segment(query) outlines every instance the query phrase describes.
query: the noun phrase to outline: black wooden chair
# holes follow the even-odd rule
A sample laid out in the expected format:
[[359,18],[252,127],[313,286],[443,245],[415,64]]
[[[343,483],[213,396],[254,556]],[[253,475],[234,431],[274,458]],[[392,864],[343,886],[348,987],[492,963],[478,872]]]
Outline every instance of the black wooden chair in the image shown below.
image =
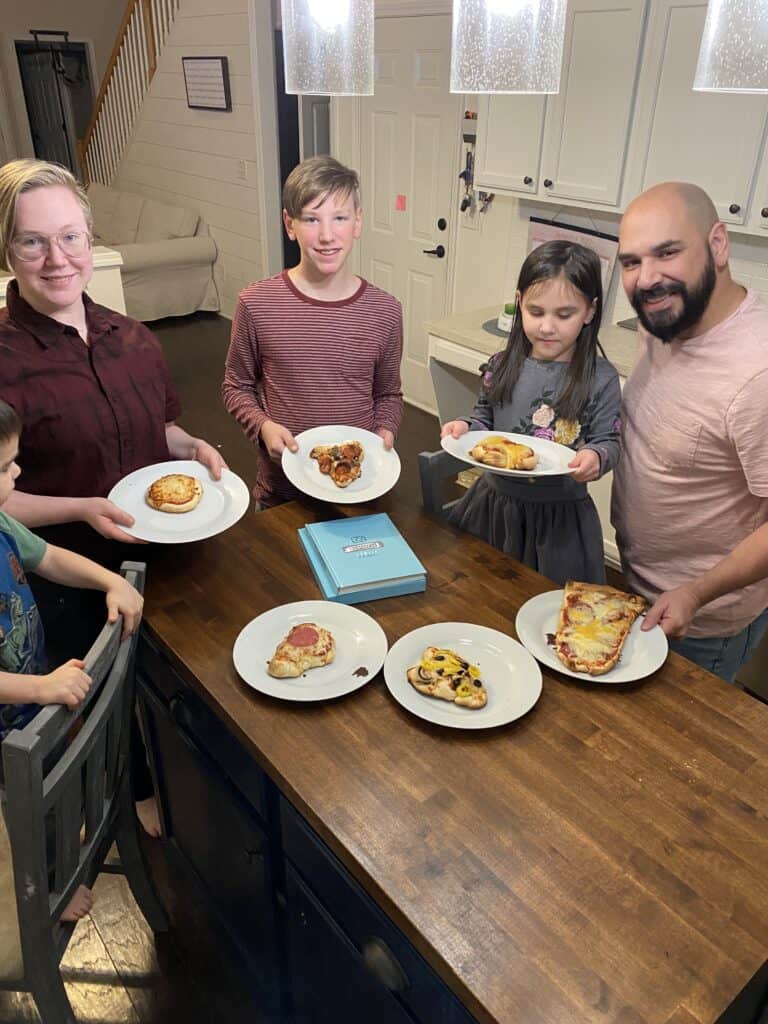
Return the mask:
[[418,456],[418,462],[422,494],[423,507],[428,514],[441,518],[445,518],[450,509],[458,499],[446,503],[443,499],[443,482],[450,477],[455,477],[459,471],[467,469],[467,464],[442,449],[434,452],[421,452]]
[[[147,873],[140,845],[130,779],[130,732],[133,722],[136,633],[121,642],[121,619],[105,626],[85,659],[85,670],[93,680],[86,700],[73,712],[60,705],[45,706],[24,729],[11,732],[2,743],[7,829],[12,854],[20,944],[20,977],[0,978],[0,988],[32,992],[44,1024],[74,1024],[75,1020],[58,967],[75,926],[59,919],[79,885],[91,886],[100,872],[124,873],[139,906],[153,931],[167,930],[166,918]],[[145,565],[126,561],[120,571],[138,590],[143,590]],[[105,865],[105,859],[114,841],[117,845],[121,863]]]

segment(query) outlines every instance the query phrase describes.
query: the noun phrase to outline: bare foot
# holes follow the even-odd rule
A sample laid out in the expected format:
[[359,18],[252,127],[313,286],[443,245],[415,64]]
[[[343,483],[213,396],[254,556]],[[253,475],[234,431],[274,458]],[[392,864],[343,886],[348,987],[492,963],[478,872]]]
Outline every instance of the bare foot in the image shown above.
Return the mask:
[[80,885],[62,914],[59,921],[66,922],[74,922],[79,920],[91,911],[94,903],[94,896],[92,890],[83,885]]
[[158,839],[161,835],[161,827],[157,802],[155,795],[136,802],[135,807],[137,816],[145,832],[150,836]]

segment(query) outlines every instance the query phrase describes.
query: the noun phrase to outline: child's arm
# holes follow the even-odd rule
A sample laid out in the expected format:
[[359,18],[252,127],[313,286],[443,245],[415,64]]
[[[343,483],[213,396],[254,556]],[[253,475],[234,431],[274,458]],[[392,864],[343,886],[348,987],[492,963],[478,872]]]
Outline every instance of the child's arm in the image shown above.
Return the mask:
[[621,392],[618,374],[614,371],[594,395],[589,415],[584,445],[568,465],[577,470],[572,475],[574,480],[581,482],[597,479],[614,468],[620,455],[620,426]]
[[400,369],[403,347],[402,312],[393,327],[375,367],[372,391],[374,419],[374,431],[382,437],[386,448],[392,447],[402,419],[404,407]]
[[238,298],[232,324],[231,339],[225,363],[225,373],[221,390],[224,406],[245,431],[246,435],[254,444],[258,443],[262,425],[268,418],[259,398],[259,384],[262,374],[257,333],[249,312],[242,299]]
[[128,543],[144,543],[124,532],[119,526],[132,526],[135,518],[107,499],[99,497],[85,498],[35,495],[14,489],[2,507],[6,513],[29,528],[81,521],[86,523],[104,537]]
[[96,563],[75,553],[53,545],[48,545],[42,559],[33,571],[49,581],[69,586],[101,590],[105,593],[109,622],[115,622],[120,613],[124,619],[123,637],[131,634],[138,626],[143,605],[143,598],[128,581],[121,576],[104,568]]
[[64,704],[71,708],[76,707],[85,697],[91,684],[91,678],[83,671],[84,661],[77,659],[71,659],[66,663],[46,675],[0,672],[0,703],[15,704]]

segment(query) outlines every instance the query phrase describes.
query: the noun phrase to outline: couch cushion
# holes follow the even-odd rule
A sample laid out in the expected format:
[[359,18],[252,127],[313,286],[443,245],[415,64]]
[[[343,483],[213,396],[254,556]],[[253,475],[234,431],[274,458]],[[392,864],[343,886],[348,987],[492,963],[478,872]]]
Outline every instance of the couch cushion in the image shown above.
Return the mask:
[[107,239],[111,237],[113,216],[120,192],[93,181],[89,186],[87,191],[92,210],[94,235],[99,239]]
[[151,199],[146,199],[141,214],[135,239],[136,243],[150,242],[194,236],[199,222],[199,216],[195,211],[171,205]]
[[132,243],[136,241],[138,225],[142,210],[146,201],[143,196],[125,192],[117,192],[118,198],[113,215],[109,233],[106,237],[113,243]]

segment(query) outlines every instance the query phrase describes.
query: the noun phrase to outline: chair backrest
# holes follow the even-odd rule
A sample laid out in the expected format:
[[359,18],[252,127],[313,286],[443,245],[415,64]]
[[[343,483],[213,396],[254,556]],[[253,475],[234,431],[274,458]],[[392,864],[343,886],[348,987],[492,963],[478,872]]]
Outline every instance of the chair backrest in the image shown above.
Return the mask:
[[421,452],[418,456],[418,461],[423,503],[424,508],[429,514],[444,518],[449,510],[457,501],[444,502],[442,496],[443,482],[446,478],[454,476],[461,470],[467,468],[465,463],[443,450],[432,452]]
[[[61,705],[45,706],[25,728],[11,732],[2,744],[8,834],[12,853],[23,959],[25,965],[33,962],[52,935],[60,959],[74,926],[58,920],[79,885],[92,885],[114,837],[120,785],[130,754],[130,728],[134,700],[133,669],[137,632],[121,642],[122,620],[120,616],[114,624],[106,624],[85,659],[85,670],[93,679],[87,698],[73,711]],[[125,562],[120,571],[138,590],[143,591],[145,564]]]

